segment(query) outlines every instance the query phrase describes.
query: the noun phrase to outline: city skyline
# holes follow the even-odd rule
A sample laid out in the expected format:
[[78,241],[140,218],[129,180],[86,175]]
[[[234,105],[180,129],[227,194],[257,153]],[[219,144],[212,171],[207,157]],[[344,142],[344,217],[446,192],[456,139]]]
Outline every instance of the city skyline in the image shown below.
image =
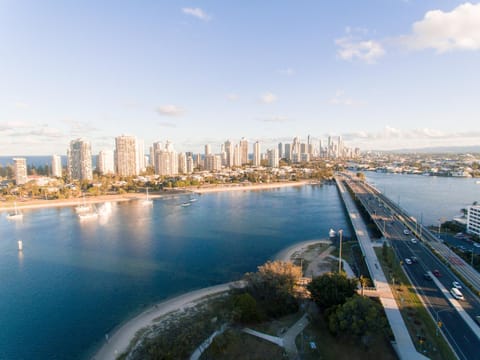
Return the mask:
[[480,133],[475,126],[480,114],[475,96],[479,91],[480,75],[476,69],[480,56],[480,3],[429,0],[422,2],[399,0],[386,3],[345,1],[326,4],[310,1],[294,4],[288,2],[235,4],[209,1],[191,3],[145,2],[131,4],[108,1],[101,4],[91,1],[67,5],[58,0],[40,4],[33,1],[7,1],[0,4],[0,39],[4,45],[0,73],[3,80],[0,85],[0,155],[63,154],[71,139],[81,137],[90,139],[93,153],[113,148],[116,134],[131,134],[149,143],[171,140],[178,151],[203,152],[205,144],[221,144],[227,139],[246,138],[251,144],[258,140],[265,150],[277,143],[291,141],[293,136],[310,134],[314,139],[341,136],[352,147],[373,150],[480,144]]

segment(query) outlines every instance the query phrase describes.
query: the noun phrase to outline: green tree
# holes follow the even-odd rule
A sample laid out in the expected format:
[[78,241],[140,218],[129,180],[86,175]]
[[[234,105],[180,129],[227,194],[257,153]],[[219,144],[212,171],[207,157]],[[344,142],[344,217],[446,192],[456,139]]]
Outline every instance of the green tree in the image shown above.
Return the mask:
[[294,296],[294,286],[302,275],[301,268],[289,262],[277,261],[270,261],[259,267],[257,273],[248,273],[244,276],[247,283],[247,290],[262,306],[268,316],[274,317],[284,315],[298,310],[298,305]]
[[365,174],[361,172],[357,172],[356,175],[359,180],[364,181],[366,180]]
[[255,299],[248,293],[242,293],[244,294],[235,295],[233,299],[234,312],[234,320],[243,323],[250,323],[259,321],[261,317],[257,307],[257,303]]
[[353,296],[343,304],[337,306],[335,311],[331,313],[328,319],[329,327],[330,331],[335,334],[345,333],[353,335],[363,340],[366,345],[368,343],[368,339],[371,335],[379,333],[385,329],[387,325],[385,317],[379,304],[367,297],[357,296]]
[[343,304],[347,299],[355,294],[357,286],[357,279],[350,279],[346,277],[345,273],[327,273],[313,279],[307,287],[311,294],[312,298],[321,309],[325,310],[333,306]]

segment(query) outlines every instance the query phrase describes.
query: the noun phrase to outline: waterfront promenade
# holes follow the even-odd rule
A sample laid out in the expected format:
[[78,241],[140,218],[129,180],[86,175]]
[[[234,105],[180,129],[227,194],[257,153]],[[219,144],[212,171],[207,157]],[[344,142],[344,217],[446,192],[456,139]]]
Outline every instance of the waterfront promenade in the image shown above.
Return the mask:
[[378,293],[379,298],[384,308],[386,315],[395,338],[395,342],[394,347],[401,360],[414,359],[427,359],[426,357],[417,352],[412,341],[390,288],[382,269],[378,263],[377,257],[372,245],[372,241],[369,235],[365,224],[354,202],[346,190],[339,178],[335,176],[335,180],[351,221],[355,233],[364,255],[367,266]]

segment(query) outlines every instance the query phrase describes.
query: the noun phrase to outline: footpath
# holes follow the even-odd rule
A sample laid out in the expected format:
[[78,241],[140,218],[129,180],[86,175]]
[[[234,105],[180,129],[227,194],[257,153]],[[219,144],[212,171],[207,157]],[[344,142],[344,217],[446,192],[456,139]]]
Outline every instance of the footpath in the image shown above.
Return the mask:
[[336,183],[348,213],[357,238],[363,253],[369,271],[376,288],[380,300],[382,304],[391,328],[395,338],[395,342],[394,347],[400,359],[405,360],[416,359],[423,360],[428,358],[417,352],[409,334],[389,285],[381,267],[379,266],[377,257],[373,247],[373,243],[369,235],[365,224],[354,202],[349,194],[345,189],[341,180],[335,177]]

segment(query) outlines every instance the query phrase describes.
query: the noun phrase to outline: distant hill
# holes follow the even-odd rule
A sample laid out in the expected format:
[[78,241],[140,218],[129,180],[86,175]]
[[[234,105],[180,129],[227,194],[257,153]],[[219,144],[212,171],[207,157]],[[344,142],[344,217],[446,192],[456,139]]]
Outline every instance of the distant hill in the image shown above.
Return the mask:
[[420,153],[424,154],[433,153],[450,153],[454,154],[465,153],[480,153],[480,145],[478,146],[456,146],[434,147],[429,147],[410,149],[400,149],[384,151],[379,152],[396,153]]

